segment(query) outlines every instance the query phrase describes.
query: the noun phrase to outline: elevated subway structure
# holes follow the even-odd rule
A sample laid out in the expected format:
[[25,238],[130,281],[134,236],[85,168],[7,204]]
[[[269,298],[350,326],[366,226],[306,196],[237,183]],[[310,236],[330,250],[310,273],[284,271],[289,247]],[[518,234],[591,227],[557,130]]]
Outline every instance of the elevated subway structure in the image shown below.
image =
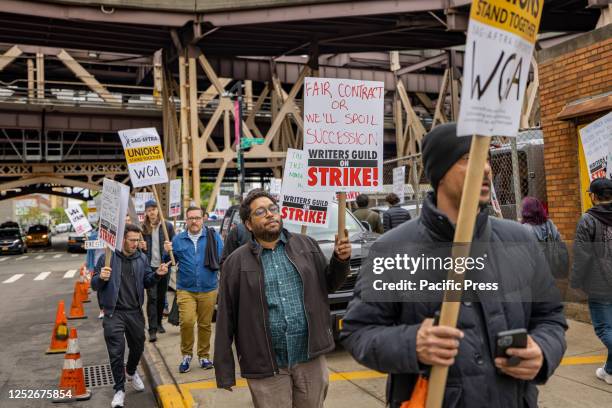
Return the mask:
[[[0,164],[4,199],[33,188],[49,192],[53,186],[85,186],[96,190],[105,176],[129,183],[117,130],[136,127],[156,127],[162,138],[170,175],[183,177],[184,201],[199,200],[199,181],[215,181],[214,198],[223,180],[230,181],[237,179],[233,129],[233,108],[228,91],[237,79],[245,82],[245,112],[242,127],[246,137],[265,137],[265,143],[245,153],[247,178],[255,181],[279,174],[287,147],[301,147],[301,88],[304,75],[385,81],[386,96],[385,111],[385,158],[396,158],[416,153],[423,134],[432,126],[456,117],[460,90],[461,46],[465,41],[469,0],[445,1],[294,1],[272,0],[248,1],[176,1],[167,6],[154,1],[86,1],[70,0],[39,2],[6,0],[0,18]],[[546,1],[540,32],[550,33],[546,41],[554,41],[557,36],[592,30],[601,14],[591,0],[551,1]]]

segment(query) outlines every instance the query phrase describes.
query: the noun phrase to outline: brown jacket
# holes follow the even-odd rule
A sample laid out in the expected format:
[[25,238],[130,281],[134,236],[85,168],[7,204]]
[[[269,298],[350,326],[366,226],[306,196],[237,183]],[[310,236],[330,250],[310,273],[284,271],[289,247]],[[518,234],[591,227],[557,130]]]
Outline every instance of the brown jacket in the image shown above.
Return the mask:
[[[235,367],[231,344],[235,341],[242,378],[261,378],[273,376],[279,372],[272,346],[271,337],[268,327],[268,312],[264,282],[264,273],[261,261],[262,248],[253,240],[236,250],[226,259],[221,268],[217,315],[215,333],[214,358],[217,386],[223,388],[235,386]],[[335,346],[331,329],[328,293],[333,292],[341,286],[349,272],[349,260],[341,261],[333,255],[329,264],[316,241],[306,235],[292,234],[284,230],[287,241],[285,248],[287,255],[296,268],[302,279],[304,294],[304,304],[308,325],[308,354],[311,359],[333,350]]]

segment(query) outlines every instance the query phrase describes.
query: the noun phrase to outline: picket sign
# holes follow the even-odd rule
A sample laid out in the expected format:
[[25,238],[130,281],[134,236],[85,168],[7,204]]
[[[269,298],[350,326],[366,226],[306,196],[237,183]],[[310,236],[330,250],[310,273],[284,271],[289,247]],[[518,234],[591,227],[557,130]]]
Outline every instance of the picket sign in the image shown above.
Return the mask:
[[[486,2],[474,0],[471,7],[464,63],[464,78],[457,132],[458,136],[473,135],[452,249],[453,258],[469,256],[478,208],[478,204],[491,135],[516,137],[529,66],[542,14],[543,2],[509,2],[505,0],[490,0]],[[442,408],[449,367],[433,366],[430,374],[426,405],[427,408]],[[461,291],[446,290],[444,294],[439,323],[442,326],[456,327],[460,309]],[[452,279],[463,287],[465,275],[450,269],[447,279]]]

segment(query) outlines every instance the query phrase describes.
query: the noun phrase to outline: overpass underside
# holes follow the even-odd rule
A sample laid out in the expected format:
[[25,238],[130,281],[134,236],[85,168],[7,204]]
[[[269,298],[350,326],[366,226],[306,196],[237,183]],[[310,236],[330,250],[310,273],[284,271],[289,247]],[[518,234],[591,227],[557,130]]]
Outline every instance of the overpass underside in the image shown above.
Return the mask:
[[[245,153],[246,179],[261,180],[280,176],[286,148],[302,148],[303,134],[301,89],[306,75],[385,81],[385,159],[418,155],[421,138],[433,126],[457,118],[461,85],[462,52],[467,26],[468,0],[434,1],[260,1],[258,6],[248,7],[249,2],[238,3],[197,1],[195,13],[184,8],[195,2],[177,1],[163,9],[140,2],[124,1],[125,9],[110,1],[108,6],[93,6],[87,1],[38,2],[5,0],[0,17],[0,199],[11,198],[34,189],[53,193],[58,185],[99,189],[103,176],[129,183],[117,130],[138,127],[155,127],[162,137],[169,176],[183,179],[184,202],[200,202],[200,181],[215,181],[211,209],[222,182],[238,180],[234,125],[237,120],[244,137],[265,139]],[[593,29],[600,15],[599,9],[586,7],[595,0],[547,1],[540,31],[571,33]],[[537,67],[534,62],[521,126],[528,127],[537,121]],[[237,118],[234,104],[238,80],[243,84],[243,117]],[[410,166],[411,171],[422,173],[420,166]],[[547,41],[554,41],[557,35],[551,34]]]

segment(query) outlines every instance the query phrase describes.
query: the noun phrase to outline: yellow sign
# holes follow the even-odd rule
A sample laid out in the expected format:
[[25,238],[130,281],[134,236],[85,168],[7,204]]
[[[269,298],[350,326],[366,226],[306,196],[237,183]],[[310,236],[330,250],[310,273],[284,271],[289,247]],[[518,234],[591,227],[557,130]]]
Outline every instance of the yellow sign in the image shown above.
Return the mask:
[[163,160],[162,148],[161,145],[152,145],[154,146],[149,146],[129,148],[125,149],[125,153],[126,159],[128,164],[140,163],[141,162],[159,160]]
[[470,18],[485,24],[517,35],[531,43],[535,43],[542,14],[542,9],[544,4],[544,0],[473,0],[470,14]]

